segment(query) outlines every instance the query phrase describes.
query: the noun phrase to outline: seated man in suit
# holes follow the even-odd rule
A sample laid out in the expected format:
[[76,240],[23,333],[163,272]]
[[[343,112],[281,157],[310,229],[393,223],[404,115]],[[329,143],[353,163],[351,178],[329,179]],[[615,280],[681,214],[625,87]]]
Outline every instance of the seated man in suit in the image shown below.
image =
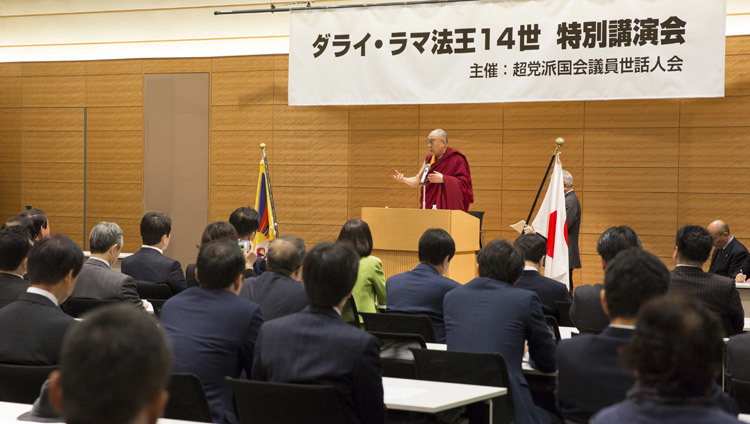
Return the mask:
[[[74,289],[70,298],[105,300],[125,300],[133,303],[142,309],[146,306],[139,296],[133,278],[123,273],[112,270],[111,266],[117,261],[123,245],[123,232],[118,224],[104,221],[96,225],[90,233],[89,246],[92,255],[83,266]],[[66,305],[62,304],[63,309],[66,310]]]
[[741,268],[750,256],[747,249],[731,234],[727,223],[720,220],[715,220],[708,225],[707,230],[712,235],[714,251],[712,255],[708,273],[716,274],[734,279],[741,272],[747,272]]
[[298,312],[305,308],[308,303],[304,287],[302,283],[302,262],[306,252],[304,241],[297,237],[289,235],[277,238],[270,243],[267,258],[267,270],[261,276],[245,279],[240,295],[253,301],[261,306],[265,321]]
[[39,209],[29,208],[22,212],[20,216],[28,218],[32,220],[34,227],[34,232],[35,236],[34,241],[37,241],[44,237],[48,236],[50,233],[50,228],[49,221],[46,215],[45,211]]
[[229,222],[235,229],[238,235],[238,240],[245,243],[252,252],[252,259],[248,258],[248,262],[252,264],[252,268],[248,266],[245,274],[246,278],[258,276],[264,272],[266,268],[265,258],[258,258],[255,254],[254,240],[260,224],[260,218],[258,212],[254,209],[250,207],[239,207],[230,214]]
[[310,305],[301,312],[263,323],[255,352],[252,376],[254,380],[287,383],[329,385],[337,391],[342,401],[347,423],[383,423],[385,418],[379,343],[375,337],[344,322],[340,317],[341,309],[349,297],[356,280],[359,267],[359,256],[350,246],[343,244],[320,243],[308,252],[303,263],[303,278]]
[[35,228],[33,220],[29,218],[21,216],[13,216],[8,219],[2,226],[0,229],[5,229],[9,227],[16,226],[20,226],[26,229],[29,234],[33,244],[34,240],[37,238],[38,232]]
[[546,324],[538,297],[532,292],[514,287],[523,270],[524,263],[521,252],[505,239],[496,239],[484,246],[477,255],[479,277],[447,293],[444,299],[444,312],[448,350],[483,353],[499,353],[505,360],[509,377],[509,390],[514,402],[516,424],[549,423],[552,417],[545,411],[534,404],[527,382],[522,371],[522,360],[526,344],[532,361],[537,369],[543,372],[555,372],[555,344]]
[[244,280],[245,260],[242,252],[235,241],[215,240],[201,246],[197,260],[198,287],[192,287],[169,299],[162,308],[160,321],[166,331],[174,352],[173,373],[193,373],[199,377],[204,387],[214,422],[219,423],[238,423],[233,404],[233,394],[231,386],[224,381],[225,375],[238,379],[243,372],[249,375],[252,368],[253,354],[259,329],[263,321],[259,305],[238,296]]
[[5,340],[0,345],[0,363],[31,365],[53,365],[58,363],[60,347],[65,333],[75,320],[60,309],[59,305],[67,299],[73,290],[84,259],[81,249],[69,237],[62,235],[50,235],[37,242],[30,250],[28,256],[28,273],[31,285],[16,301],[0,309],[0,340]]
[[418,248],[418,255],[420,262],[413,270],[392,276],[386,282],[386,304],[388,310],[422,314],[430,318],[437,343],[445,343],[445,329],[443,315],[443,302],[445,294],[461,284],[444,276],[455,253],[455,244],[453,239],[445,230],[434,228],[426,230],[420,238]]
[[514,241],[514,246],[522,252],[525,264],[524,271],[515,286],[524,289],[532,291],[536,293],[541,303],[544,315],[553,316],[560,324],[560,316],[559,309],[556,302],[571,302],[571,297],[566,285],[540,274],[539,270],[543,267],[543,262],[546,255],[546,240],[541,236],[537,234],[523,234]]
[[64,415],[69,424],[155,424],[162,415],[167,402],[168,394],[166,390],[170,366],[170,350],[164,334],[150,317],[133,309],[128,305],[119,305],[92,312],[86,319],[71,330],[64,340],[61,354],[60,369],[50,373],[49,400],[57,410]]
[[601,292],[601,306],[611,319],[611,323],[602,333],[594,335],[584,335],[561,341],[557,347],[557,397],[560,410],[566,420],[586,424],[592,416],[601,409],[624,400],[627,392],[636,380],[631,370],[621,368],[618,364],[618,350],[629,343],[633,332],[637,314],[643,304],[651,298],[667,293],[669,285],[669,272],[665,266],[656,256],[637,248],[630,248],[619,253],[606,267],[604,288]]
[[22,277],[27,271],[27,255],[32,245],[29,233],[23,226],[10,226],[0,231],[0,308],[5,306],[18,299],[21,294],[25,293],[30,283]]
[[168,284],[174,294],[178,293],[186,288],[185,277],[179,262],[163,255],[163,251],[167,248],[170,240],[171,226],[171,219],[163,213],[149,212],[141,219],[140,230],[143,244],[140,250],[122,261],[121,269],[123,273],[132,277],[136,281]]
[[[603,287],[601,283],[592,285],[584,285],[577,287],[574,293],[573,300],[570,311],[570,319],[582,333],[599,333],[609,325],[610,319],[604,312],[601,305],[600,294]],[[597,252],[601,258],[602,269],[606,270],[607,264],[621,251],[633,247],[641,248],[641,242],[633,229],[628,226],[623,225],[616,227],[611,227],[604,231],[597,242]]]
[[710,310],[718,315],[727,337],[742,332],[744,325],[744,312],[735,283],[731,278],[703,271],[702,266],[708,258],[713,244],[711,234],[703,227],[687,225],[680,228],[677,232],[673,256],[676,266],[670,274],[670,292],[686,293],[694,296]]

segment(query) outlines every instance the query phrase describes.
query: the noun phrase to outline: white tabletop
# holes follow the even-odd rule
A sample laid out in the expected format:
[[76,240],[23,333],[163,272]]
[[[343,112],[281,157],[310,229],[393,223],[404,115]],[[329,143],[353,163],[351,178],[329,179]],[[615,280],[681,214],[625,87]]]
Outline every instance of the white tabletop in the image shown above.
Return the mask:
[[[29,421],[20,421],[16,418],[22,414],[29,411],[33,405],[7,402],[0,402],[0,424],[19,423],[29,423]],[[158,424],[182,424],[195,423],[197,422],[169,419],[165,419],[163,418],[158,420]]]
[[461,406],[505,395],[507,394],[507,388],[438,382],[430,381],[383,377],[384,403],[388,409],[430,413],[435,413]]
[[746,318],[748,317],[744,318],[744,326],[743,331],[750,331],[750,318]]
[[738,419],[743,422],[750,423],[750,414],[739,414]]

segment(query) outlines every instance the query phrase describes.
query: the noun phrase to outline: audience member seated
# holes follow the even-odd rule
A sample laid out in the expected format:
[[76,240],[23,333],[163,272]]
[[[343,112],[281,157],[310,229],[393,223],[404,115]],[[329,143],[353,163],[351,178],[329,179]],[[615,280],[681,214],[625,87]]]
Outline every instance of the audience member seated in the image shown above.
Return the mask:
[[172,221],[168,216],[162,213],[149,212],[141,219],[140,229],[143,246],[135,254],[123,259],[121,267],[122,272],[132,277],[137,281],[168,284],[174,294],[178,293],[186,288],[185,277],[179,262],[163,255],[163,251],[167,248],[170,240],[171,227]]
[[23,277],[27,271],[28,253],[32,245],[29,234],[24,226],[10,226],[0,231],[0,308],[5,306],[16,300],[26,291],[30,284]]
[[[131,276],[112,270],[111,266],[117,261],[123,245],[123,232],[117,223],[101,222],[91,230],[89,241],[91,256],[83,266],[74,289],[69,298],[104,300],[122,300],[132,302],[140,308],[145,307],[137,292],[135,282]],[[66,311],[66,304],[61,307]]]
[[612,322],[602,333],[594,335],[584,335],[561,341],[557,347],[557,397],[560,410],[566,420],[579,423],[587,423],[594,414],[603,408],[624,400],[627,392],[635,382],[635,377],[631,369],[624,369],[618,362],[618,350],[630,342],[633,332],[637,314],[642,305],[652,298],[667,293],[669,286],[669,272],[663,263],[655,256],[638,248],[631,248],[621,252],[608,264],[605,274],[604,288],[601,292],[601,306]]
[[[378,312],[376,304],[386,305],[386,292],[385,279],[380,258],[371,255],[373,245],[371,232],[368,224],[360,219],[354,219],[346,222],[342,228],[336,242],[346,242],[352,245],[360,256],[359,269],[356,283],[352,291],[352,296],[358,312],[373,313]],[[344,321],[351,322],[355,319],[350,308],[346,307],[343,312],[342,317]]]
[[200,286],[190,288],[168,300],[161,310],[160,320],[171,342],[174,354],[173,373],[193,373],[199,377],[204,387],[214,422],[221,423],[238,423],[233,404],[231,386],[224,381],[225,376],[239,378],[241,373],[250,374],[255,346],[259,328],[263,321],[258,304],[238,296],[244,279],[245,259],[236,241],[216,240],[201,246],[197,260],[197,275]]
[[4,223],[0,229],[4,229],[13,226],[20,226],[25,228],[29,234],[33,244],[36,239],[38,235],[38,232],[35,228],[33,220],[29,218],[21,216],[13,216]]
[[258,258],[256,255],[255,237],[260,225],[260,218],[258,212],[254,209],[250,207],[241,207],[230,213],[229,222],[235,229],[238,235],[238,240],[247,245],[246,254],[251,253],[250,263],[254,266],[247,268],[245,276],[248,278],[259,275],[264,272],[266,267],[265,258]]
[[270,243],[266,259],[267,269],[262,275],[246,279],[239,296],[247,298],[261,306],[265,321],[298,312],[305,308],[308,304],[307,297],[302,281],[302,264],[306,251],[305,244],[303,240],[295,236],[288,235],[277,238]]
[[524,262],[521,252],[506,240],[496,239],[484,246],[477,255],[479,277],[447,293],[444,300],[444,312],[448,350],[483,353],[499,353],[505,360],[508,371],[517,424],[536,424],[550,422],[552,416],[534,404],[522,369],[525,341],[534,367],[543,372],[555,372],[555,344],[547,327],[539,300],[535,293],[512,286],[523,272]]
[[559,309],[556,302],[571,302],[571,297],[566,285],[550,278],[541,275],[540,273],[546,254],[546,239],[540,235],[535,234],[524,234],[518,237],[514,242],[514,246],[521,251],[525,264],[524,271],[515,286],[517,287],[535,292],[540,300],[543,312],[546,315],[553,316],[560,324],[560,316]]
[[623,353],[625,359],[634,369],[638,380],[627,395],[627,399],[600,411],[591,422],[605,424],[657,423],[661,424],[680,423],[703,424],[740,423],[737,418],[720,409],[714,399],[714,381],[721,367],[722,359],[722,336],[721,325],[713,314],[690,296],[659,296],[645,304],[639,313],[632,340]]
[[731,278],[703,271],[702,266],[710,255],[712,244],[712,236],[705,228],[697,226],[684,226],[677,231],[673,258],[676,265],[670,276],[670,292],[685,293],[695,296],[702,304],[717,315],[724,328],[724,334],[729,336],[742,332],[744,325],[744,312],[735,283]]
[[[610,319],[604,312],[601,305],[600,294],[603,287],[601,283],[592,285],[583,285],[576,288],[573,297],[573,302],[570,309],[570,319],[582,333],[599,333],[609,325]],[[620,251],[634,247],[641,248],[640,240],[632,228],[622,225],[615,227],[611,227],[604,231],[597,242],[597,252],[601,258],[602,269],[606,270],[607,263],[613,259]]]
[[60,309],[59,304],[65,301],[73,290],[84,259],[81,249],[69,238],[63,235],[49,235],[37,242],[30,250],[28,256],[28,273],[31,285],[16,301],[0,309],[0,339],[5,340],[0,345],[0,363],[31,365],[54,365],[58,363],[60,349],[65,333],[75,320]]
[[62,347],[60,370],[51,373],[49,390],[51,402],[58,411],[64,415],[68,424],[155,424],[162,415],[168,398],[166,390],[170,366],[170,353],[168,344],[163,333],[155,324],[152,318],[127,305],[119,305],[98,310],[89,315],[66,336]]
[[731,235],[729,227],[727,223],[721,220],[715,220],[708,225],[707,230],[712,237],[714,250],[713,251],[708,272],[735,279],[738,274],[741,273],[743,265],[750,259],[749,253],[746,247],[739,242],[735,237]]
[[420,263],[412,270],[391,277],[386,281],[387,309],[391,311],[416,313],[428,316],[431,320],[437,343],[445,343],[445,329],[443,315],[443,302],[445,294],[461,284],[444,276],[455,253],[455,244],[453,239],[445,230],[433,228],[425,231],[419,240],[418,255]]
[[21,216],[31,219],[33,223],[35,236],[34,240],[37,241],[44,237],[48,236],[50,233],[50,226],[45,211],[38,209],[30,208],[22,212]]
[[[220,221],[216,221],[207,225],[202,234],[199,247],[211,241],[222,239],[233,241],[237,241],[237,234],[234,226],[226,222]],[[246,269],[244,273],[245,278],[255,276],[255,273],[252,269],[256,256],[252,251],[243,252],[246,262]],[[194,287],[199,285],[195,275],[195,263],[187,265],[185,274],[187,287]]]
[[370,334],[357,329],[341,320],[340,311],[350,295],[356,280],[360,261],[359,256],[348,244],[320,243],[309,251],[303,262],[303,278],[310,305],[301,312],[266,322],[261,328],[255,353],[252,376],[254,380],[287,383],[327,385],[333,387],[339,394],[345,409],[346,423],[384,423],[385,414],[378,340]]

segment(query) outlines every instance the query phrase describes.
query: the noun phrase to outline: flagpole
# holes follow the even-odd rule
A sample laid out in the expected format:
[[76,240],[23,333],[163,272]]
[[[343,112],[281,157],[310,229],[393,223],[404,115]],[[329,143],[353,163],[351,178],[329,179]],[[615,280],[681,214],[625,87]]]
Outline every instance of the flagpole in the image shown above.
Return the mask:
[[269,200],[271,207],[271,212],[273,219],[274,229],[276,237],[279,237],[278,226],[277,219],[276,221],[275,207],[273,199],[272,188],[269,169],[267,162],[266,153],[266,144],[261,142],[260,147],[262,151],[262,158],[266,175],[267,181],[267,187],[269,195]]
[[532,205],[530,210],[526,221],[526,225],[523,230],[521,234],[525,234],[526,230],[526,226],[528,226],[537,203],[540,195],[555,159],[557,154],[559,150],[564,144],[564,138],[558,137],[555,141],[556,146],[545,173],[542,181],[537,192],[535,199]]

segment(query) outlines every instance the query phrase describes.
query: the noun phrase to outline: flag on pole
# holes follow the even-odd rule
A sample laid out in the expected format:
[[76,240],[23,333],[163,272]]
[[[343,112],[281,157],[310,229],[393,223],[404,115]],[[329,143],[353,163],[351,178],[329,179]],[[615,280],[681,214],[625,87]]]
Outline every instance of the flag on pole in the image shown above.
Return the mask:
[[276,238],[276,234],[274,222],[273,206],[271,201],[269,181],[265,166],[261,158],[259,169],[260,171],[256,193],[255,208],[258,212],[260,217],[259,228],[253,241],[256,251],[256,255],[260,258],[265,258],[268,248],[269,243]]
[[569,281],[569,273],[568,240],[562,166],[558,153],[544,200],[532,224],[535,231],[539,234],[547,238],[547,247],[545,261],[545,276],[561,282],[567,286]]

